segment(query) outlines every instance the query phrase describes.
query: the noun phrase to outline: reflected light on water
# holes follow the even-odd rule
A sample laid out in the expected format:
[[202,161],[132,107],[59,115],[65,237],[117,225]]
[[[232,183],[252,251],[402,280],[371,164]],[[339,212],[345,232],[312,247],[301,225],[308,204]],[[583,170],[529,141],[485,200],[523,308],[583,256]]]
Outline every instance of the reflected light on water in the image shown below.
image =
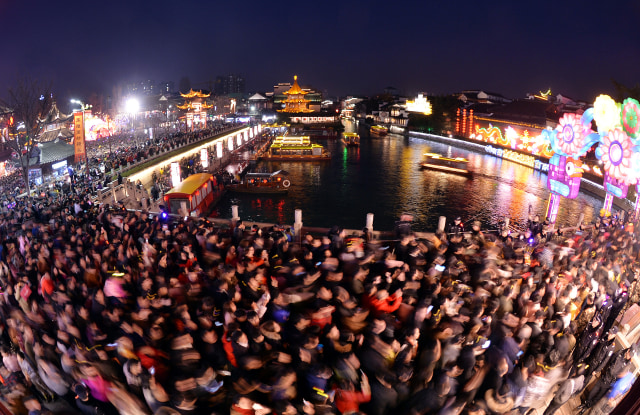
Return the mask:
[[[546,174],[487,154],[474,152],[434,142],[391,134],[385,137],[369,137],[360,130],[361,143],[359,148],[346,149],[340,140],[318,140],[333,155],[331,161],[322,163],[288,162],[258,163],[258,168],[272,171],[283,169],[289,171],[292,184],[288,196],[225,196],[216,208],[218,217],[231,217],[231,205],[238,204],[241,218],[249,221],[293,223],[295,209],[301,209],[305,226],[328,227],[338,224],[351,229],[361,229],[365,225],[367,213],[374,213],[374,229],[391,230],[401,214],[407,212],[414,214],[414,230],[433,231],[437,226],[439,216],[455,217],[460,215],[465,222],[480,220],[486,228],[494,229],[498,222],[507,217],[517,226],[525,226],[529,211],[544,217],[549,192],[546,188]],[[584,213],[585,224],[593,220],[602,204],[601,200],[581,193],[576,200],[562,199],[558,219],[558,225],[575,224],[580,213]],[[433,152],[468,159],[470,168],[475,173],[473,178],[440,172],[420,169],[419,164],[425,152]],[[274,200],[272,205],[265,204],[266,200]]]

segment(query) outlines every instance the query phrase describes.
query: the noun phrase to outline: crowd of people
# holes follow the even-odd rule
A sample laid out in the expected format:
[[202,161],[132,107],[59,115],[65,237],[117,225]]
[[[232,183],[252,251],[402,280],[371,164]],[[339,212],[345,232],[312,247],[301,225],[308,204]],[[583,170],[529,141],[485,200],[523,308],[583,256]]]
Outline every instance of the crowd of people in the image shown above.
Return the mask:
[[87,154],[94,164],[104,163],[107,170],[115,169],[148,157],[152,157],[156,154],[197,141],[209,136],[221,133],[233,127],[233,124],[219,123],[210,123],[207,128],[189,132],[178,131],[164,134],[159,134],[155,137],[151,138],[146,135],[136,136],[129,134],[119,134],[87,142]]
[[[83,162],[76,165],[69,181],[65,175],[56,179],[50,178],[45,180],[42,184],[30,183],[31,191],[39,195],[46,196],[50,193],[60,194],[72,192],[71,185],[78,186],[94,194],[99,190],[115,179],[110,173],[112,169],[116,170],[122,167],[153,156],[173,148],[178,148],[190,143],[198,141],[212,135],[219,134],[235,126],[231,124],[218,122],[209,124],[207,128],[189,132],[176,131],[158,134],[152,139],[147,135],[119,134],[87,142],[87,153],[90,163],[89,174]],[[14,205],[21,194],[26,194],[27,190],[20,168],[14,168],[10,173],[0,178],[0,202],[3,206]]]
[[424,240],[417,240],[407,219],[396,224],[396,239],[385,243],[371,239],[369,231],[350,235],[336,225],[324,235],[298,235],[278,225],[262,228],[237,222],[229,228],[201,219],[181,221],[89,203],[88,198],[72,198],[9,210],[0,215],[0,350],[2,354],[0,396],[15,414],[275,414],[475,414],[524,413],[552,397],[544,414],[551,415],[572,397],[583,395],[581,410],[607,414],[633,384],[633,348],[615,349],[619,317],[640,299],[637,261],[640,248],[633,222],[604,217],[594,226],[568,238],[529,232],[521,236],[483,234],[479,222]]

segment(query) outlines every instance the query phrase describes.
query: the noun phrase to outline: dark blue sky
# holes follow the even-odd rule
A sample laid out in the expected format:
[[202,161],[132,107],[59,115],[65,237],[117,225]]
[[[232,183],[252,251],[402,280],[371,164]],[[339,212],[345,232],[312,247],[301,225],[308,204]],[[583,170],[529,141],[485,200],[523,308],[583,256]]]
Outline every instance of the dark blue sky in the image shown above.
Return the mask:
[[188,76],[194,86],[226,73],[239,73],[245,76],[247,92],[270,90],[275,83],[290,81],[295,73],[303,83],[333,94],[373,94],[391,85],[408,94],[423,91],[431,94],[448,93],[468,89],[482,89],[516,97],[550,87],[555,92],[590,101],[601,92],[613,92],[612,78],[631,86],[640,82],[640,2],[624,0],[614,2],[561,0],[517,1],[375,1],[225,1],[108,0],[99,2],[70,0],[65,2],[0,0],[0,32],[3,38],[0,65],[0,97],[6,96],[7,87],[22,73],[50,80],[60,98],[87,96],[90,92],[109,92],[114,84],[130,80],[173,80],[177,87],[181,77]]

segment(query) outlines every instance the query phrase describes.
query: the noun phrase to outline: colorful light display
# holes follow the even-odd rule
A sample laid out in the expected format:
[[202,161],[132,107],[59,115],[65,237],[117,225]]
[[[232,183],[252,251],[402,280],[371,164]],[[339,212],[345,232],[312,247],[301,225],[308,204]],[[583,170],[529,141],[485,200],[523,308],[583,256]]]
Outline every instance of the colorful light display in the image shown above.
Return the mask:
[[623,101],[621,115],[621,120],[623,128],[627,135],[633,139],[640,137],[640,104],[636,99],[628,98]]
[[509,160],[526,166],[531,167],[537,170],[546,171],[548,170],[548,164],[547,164],[535,159],[535,157],[513,151],[506,149],[496,148],[490,145],[485,146],[485,151],[489,154],[493,155],[497,157]]
[[602,135],[615,128],[620,122],[620,118],[618,106],[612,98],[607,95],[600,95],[595,99],[593,110],[593,117],[598,127],[598,131]]
[[108,119],[104,120],[101,118],[88,113],[85,116],[85,139],[88,141],[94,141],[100,138],[111,136],[113,132],[112,128],[114,127]]
[[556,219],[561,196],[572,199],[578,197],[583,170],[580,158],[598,141],[600,136],[591,130],[591,123],[593,112],[585,112],[582,116],[574,113],[564,114],[555,130],[548,128],[541,134],[544,139],[548,143],[554,154],[549,163],[549,173],[547,177],[547,187],[551,191],[546,214],[546,219],[553,224]]
[[[474,124],[474,132],[470,134],[469,138],[476,140],[508,147],[514,150],[518,150],[529,153],[535,156],[539,156],[547,158],[551,158],[553,152],[542,134],[537,134],[534,130],[511,125],[507,125],[504,130],[504,135],[501,129],[491,124],[487,127],[482,127],[478,124]],[[531,131],[534,131],[532,136]]]
[[551,158],[549,165],[549,173],[547,177],[547,186],[551,192],[562,196],[568,198],[572,199],[578,196],[582,174],[581,161],[564,156],[556,155]]
[[613,200],[613,197],[626,198],[628,191],[628,186],[637,184],[640,178],[640,167],[636,165],[640,159],[639,153],[640,147],[635,139],[638,135],[640,128],[638,124],[639,108],[637,101],[629,98],[624,101],[622,105],[618,105],[613,99],[606,95],[599,95],[594,104],[593,115],[601,137],[600,144],[596,150],[596,157],[602,161],[604,172],[604,184],[606,195],[603,209],[605,215],[610,213]]
[[603,136],[601,143],[598,149],[597,154],[603,163],[603,166],[607,174],[617,181],[628,184],[635,184],[638,178],[632,174],[631,164],[633,143],[626,133],[620,129],[616,128]]
[[432,108],[430,103],[427,99],[423,94],[418,94],[417,98],[413,101],[407,100],[406,103],[406,110],[410,112],[421,113],[425,115],[430,115],[432,112]]

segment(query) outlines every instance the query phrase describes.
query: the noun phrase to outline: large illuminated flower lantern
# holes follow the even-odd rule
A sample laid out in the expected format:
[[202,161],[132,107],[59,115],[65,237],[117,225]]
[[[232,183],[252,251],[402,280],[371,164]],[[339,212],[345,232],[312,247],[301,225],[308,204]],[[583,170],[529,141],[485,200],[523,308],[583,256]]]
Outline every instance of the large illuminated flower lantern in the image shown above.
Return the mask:
[[563,116],[559,121],[558,131],[556,139],[556,143],[563,154],[570,155],[577,155],[582,148],[585,135],[590,133],[590,128],[583,126],[582,122],[577,114],[569,113]]
[[602,160],[604,169],[607,174],[619,182],[627,184],[635,184],[637,180],[632,169],[633,143],[627,134],[621,128],[617,128],[603,136],[601,144],[596,150],[596,156]]
[[640,138],[640,103],[636,100],[632,98],[628,98],[623,101],[621,112],[621,120],[622,126],[624,130],[630,138],[635,139]]
[[[547,129],[543,131],[541,135],[549,144],[554,153],[549,162],[549,171],[547,177],[547,186],[552,193],[555,206],[559,203],[556,197],[576,198],[579,193],[580,184],[583,171],[580,157],[586,153],[594,144],[600,141],[600,135],[591,131],[591,123],[593,119],[593,110],[588,110],[582,115],[570,113],[564,114],[555,130]],[[553,212],[548,212],[548,218],[552,223],[555,217]]]
[[600,95],[595,99],[593,110],[593,118],[595,121],[598,128],[598,132],[603,135],[617,127],[620,123],[620,109],[614,100],[609,95]]

